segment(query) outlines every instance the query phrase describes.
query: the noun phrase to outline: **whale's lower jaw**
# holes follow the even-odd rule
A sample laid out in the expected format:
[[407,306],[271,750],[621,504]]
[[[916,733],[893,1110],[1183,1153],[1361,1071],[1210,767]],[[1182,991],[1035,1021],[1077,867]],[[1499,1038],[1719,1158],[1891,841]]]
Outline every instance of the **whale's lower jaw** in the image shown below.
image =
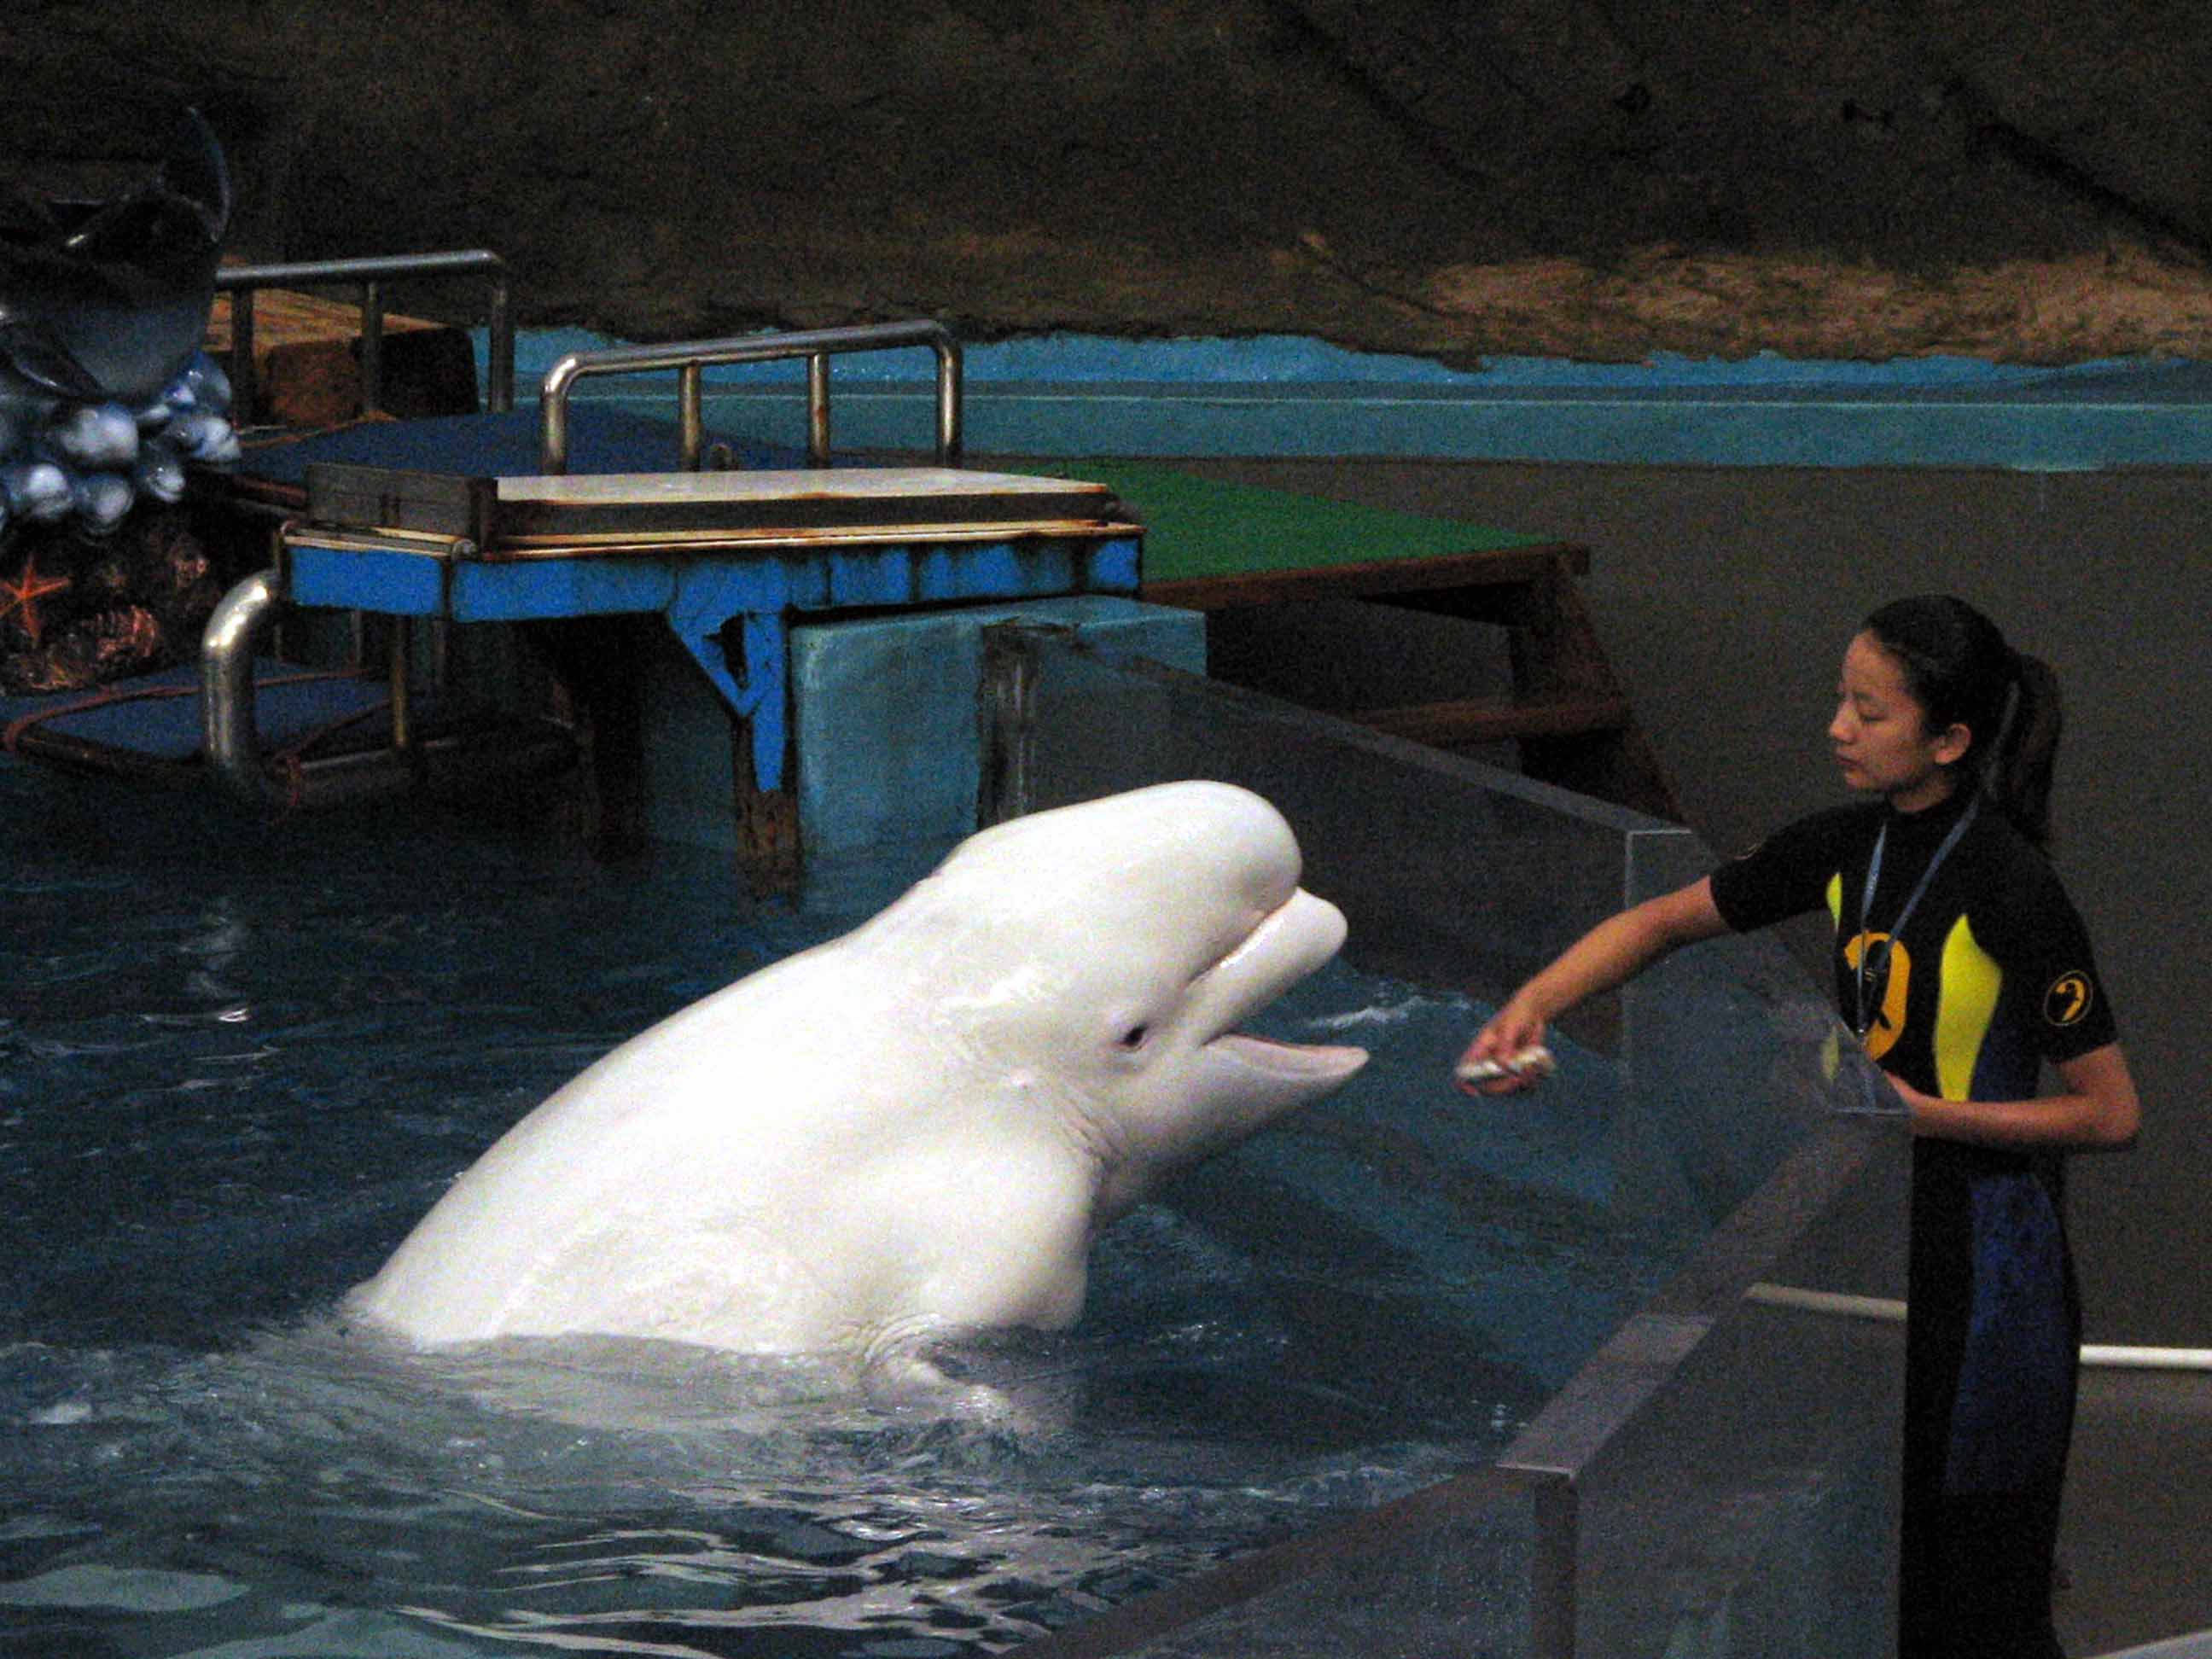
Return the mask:
[[1181,1082],[1187,1101],[1203,1103],[1125,1141],[1122,1156],[1112,1164],[1101,1191],[1095,1225],[1103,1227],[1138,1205],[1166,1176],[1233,1146],[1267,1126],[1334,1091],[1357,1073],[1370,1058],[1366,1050],[1352,1047],[1295,1044],[1230,1031],[1199,1048]]
[[[1281,904],[1264,916],[1237,947],[1192,983],[1190,995],[1215,1035],[1197,1048],[1201,1066],[1214,1088],[1261,1100],[1277,1097],[1274,1110],[1288,1109],[1343,1084],[1367,1061],[1367,1052],[1357,1047],[1304,1044],[1256,1036],[1235,1028],[1332,960],[1343,943],[1347,925],[1337,907],[1296,887]],[[1249,1122],[1254,1115],[1249,1106],[1239,1115]]]
[[1367,1062],[1368,1050],[1352,1046],[1300,1044],[1239,1032],[1229,1032],[1205,1045],[1206,1051],[1229,1064],[1299,1087],[1331,1090],[1346,1081]]

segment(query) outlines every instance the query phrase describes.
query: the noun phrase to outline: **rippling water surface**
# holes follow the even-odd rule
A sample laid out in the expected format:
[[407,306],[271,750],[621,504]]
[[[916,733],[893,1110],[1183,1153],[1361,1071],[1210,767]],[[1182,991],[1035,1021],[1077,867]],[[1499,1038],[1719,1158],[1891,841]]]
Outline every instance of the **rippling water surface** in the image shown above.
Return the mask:
[[1465,1001],[1333,968],[1288,999],[1263,1030],[1370,1045],[1377,1060],[1344,1094],[1188,1177],[1104,1237],[1085,1322],[1066,1336],[1005,1336],[951,1357],[1015,1407],[992,1423],[869,1402],[821,1367],[602,1340],[499,1343],[432,1357],[398,1351],[344,1327],[334,1309],[496,1134],[588,1061],[667,1012],[795,948],[853,927],[896,889],[890,872],[854,870],[799,902],[750,902],[716,858],[669,850],[637,870],[607,870],[489,830],[377,815],[268,831],[233,827],[207,806],[0,767],[0,1654],[198,1655],[212,1659],[584,1652],[931,1659],[1000,1649],[1489,1457],[1686,1248],[1686,1231],[1607,1222],[1607,1067],[1571,1054],[1563,1085],[1510,1113],[1470,1109],[1442,1080],[1475,1014]]

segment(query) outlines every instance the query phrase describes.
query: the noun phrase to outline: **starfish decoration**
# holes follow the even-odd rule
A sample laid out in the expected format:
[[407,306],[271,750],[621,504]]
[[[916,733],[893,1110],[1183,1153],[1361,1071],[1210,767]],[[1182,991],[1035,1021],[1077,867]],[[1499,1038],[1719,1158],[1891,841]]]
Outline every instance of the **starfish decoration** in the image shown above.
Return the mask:
[[36,568],[36,556],[34,553],[27,556],[24,562],[13,581],[0,580],[0,622],[13,617],[34,648],[41,643],[43,624],[38,611],[38,600],[47,595],[65,591],[74,586],[71,579],[64,577],[41,577]]

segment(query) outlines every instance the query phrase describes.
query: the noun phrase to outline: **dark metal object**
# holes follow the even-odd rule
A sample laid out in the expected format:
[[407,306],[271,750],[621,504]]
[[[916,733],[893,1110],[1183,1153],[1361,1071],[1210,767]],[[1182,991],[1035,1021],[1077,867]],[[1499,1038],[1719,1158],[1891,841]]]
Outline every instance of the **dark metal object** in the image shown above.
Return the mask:
[[340,463],[313,463],[306,470],[307,521],[319,525],[465,538],[481,546],[490,538],[497,501],[497,480]]

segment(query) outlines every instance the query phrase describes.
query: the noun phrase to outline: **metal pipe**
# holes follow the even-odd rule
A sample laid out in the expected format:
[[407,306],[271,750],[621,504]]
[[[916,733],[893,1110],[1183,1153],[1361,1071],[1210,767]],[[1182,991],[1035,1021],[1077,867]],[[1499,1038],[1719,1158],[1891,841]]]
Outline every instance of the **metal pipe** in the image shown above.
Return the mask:
[[212,614],[203,635],[201,664],[203,744],[206,757],[220,784],[236,799],[256,808],[283,808],[283,797],[261,769],[255,721],[252,667],[255,637],[281,599],[276,572],[268,569],[244,579],[228,592]]
[[381,407],[384,356],[384,315],[380,284],[374,280],[363,283],[361,315],[359,381],[362,414],[375,414]]
[[416,742],[411,694],[411,665],[412,635],[411,619],[404,616],[394,616],[392,620],[388,648],[387,692],[390,702],[391,748],[403,756],[413,749]]
[[509,289],[502,270],[492,282],[487,312],[488,352],[485,399],[489,412],[501,413],[511,411],[514,406],[515,372],[515,337]]
[[[1747,1299],[1765,1305],[1881,1322],[1902,1322],[1907,1316],[1907,1304],[1897,1299],[1813,1290],[1761,1283],[1747,1291]],[[2083,1344],[2080,1351],[2081,1364],[2088,1368],[2212,1370],[2212,1350],[2110,1345]]]
[[939,354],[939,372],[937,386],[938,403],[937,412],[939,464],[949,467],[962,465],[963,444],[962,423],[963,395],[962,356],[956,346],[951,352]]
[[617,347],[564,355],[547,371],[541,386],[541,471],[552,476],[566,472],[570,453],[568,404],[575,382],[586,376],[654,372],[701,366],[770,361],[921,345],[929,346],[938,359],[936,453],[940,465],[958,465],[962,451],[960,348],[948,328],[934,320],[920,319],[705,341]]
[[2136,1346],[2084,1344],[2081,1351],[2081,1364],[2088,1368],[2212,1371],[2212,1350],[2154,1347]]
[[504,278],[505,261],[488,249],[222,266],[215,276],[217,291],[337,284],[354,285],[374,280],[479,274]]
[[236,426],[249,425],[258,395],[254,331],[255,304],[252,289],[237,290],[231,301],[232,339],[229,373],[233,391],[231,416]]
[[832,441],[830,405],[830,365],[828,355],[817,352],[807,358],[808,386],[808,466],[824,469],[830,465]]
[[703,367],[697,362],[684,364],[679,374],[679,444],[681,471],[699,471],[703,442]]
[[[289,784],[273,778],[262,763],[255,719],[253,668],[256,641],[283,599],[277,572],[267,569],[241,580],[218,604],[203,636],[201,665],[203,751],[222,790],[250,810],[274,814],[300,807],[321,808],[424,789],[434,794],[459,792],[468,787],[551,775],[575,762],[574,741],[552,731],[520,734],[502,728],[477,736],[410,737],[410,753],[386,747],[319,761],[295,769]],[[405,648],[404,636],[395,629],[394,732],[405,721],[404,677],[395,667]]]

